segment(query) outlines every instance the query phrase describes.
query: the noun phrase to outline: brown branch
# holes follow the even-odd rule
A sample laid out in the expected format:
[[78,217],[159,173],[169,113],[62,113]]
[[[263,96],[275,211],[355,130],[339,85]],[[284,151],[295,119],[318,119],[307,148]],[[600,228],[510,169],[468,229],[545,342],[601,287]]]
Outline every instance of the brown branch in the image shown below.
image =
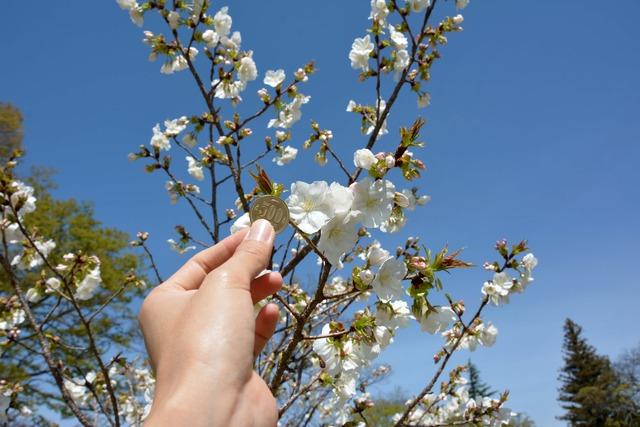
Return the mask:
[[[371,149],[377,140],[381,128],[397,98],[402,88],[406,82],[406,78],[411,68],[416,61],[415,57],[417,52],[418,46],[420,41],[424,35],[426,26],[436,4],[438,0],[433,0],[425,13],[422,25],[417,42],[412,45],[412,49],[410,61],[407,67],[403,70],[402,74],[393,90],[392,94],[386,102],[386,105],[375,124],[372,132],[366,146],[367,149]],[[349,182],[350,184],[356,181],[362,171],[362,168],[357,168]]]
[[323,291],[330,272],[330,264],[323,263],[317,288],[313,299],[307,306],[301,316],[302,321],[298,321],[292,338],[282,354],[275,374],[270,384],[270,389],[275,396],[281,384],[284,372],[293,353],[299,342],[301,342],[303,337],[303,332],[306,322],[311,316],[316,307],[323,299]]
[[281,418],[282,416],[299,397],[303,394],[311,390],[320,377],[320,374],[316,374],[309,382],[294,394],[279,408],[278,413],[278,417]]
[[51,352],[50,344],[42,332],[28,303],[24,297],[21,286],[16,279],[14,272],[6,256],[8,249],[5,237],[3,232],[3,237],[4,255],[0,256],[0,261],[3,267],[8,276],[15,295],[17,296],[24,311],[27,319],[34,330],[39,344],[42,349],[42,355],[48,368],[52,375],[65,403],[83,426],[87,427],[91,427],[92,424],[81,411],[71,396],[65,385],[61,371],[61,367],[54,359]]

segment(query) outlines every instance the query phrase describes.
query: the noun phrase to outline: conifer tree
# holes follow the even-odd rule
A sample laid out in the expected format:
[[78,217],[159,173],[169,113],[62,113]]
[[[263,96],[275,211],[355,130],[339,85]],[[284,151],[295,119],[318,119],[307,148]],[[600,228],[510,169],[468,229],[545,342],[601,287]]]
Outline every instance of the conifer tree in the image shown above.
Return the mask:
[[469,384],[469,396],[473,399],[488,397],[494,395],[495,391],[491,390],[490,386],[481,380],[479,371],[477,367],[469,360],[467,364],[468,368]]
[[608,358],[597,354],[596,349],[588,343],[582,335],[582,328],[571,320],[567,318],[564,328],[564,364],[559,377],[562,385],[559,391],[559,398],[566,413],[558,418],[569,422],[569,426],[631,426],[633,422],[633,415],[629,413],[629,408],[625,401],[626,399],[622,391],[624,387],[620,382]]

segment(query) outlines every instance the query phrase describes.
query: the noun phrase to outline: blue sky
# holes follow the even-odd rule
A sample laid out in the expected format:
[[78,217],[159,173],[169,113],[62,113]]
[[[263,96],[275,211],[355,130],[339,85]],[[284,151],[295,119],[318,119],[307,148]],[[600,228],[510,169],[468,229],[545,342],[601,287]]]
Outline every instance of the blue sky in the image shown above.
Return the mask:
[[[640,341],[633,324],[637,324],[639,235],[640,85],[638,80],[640,31],[634,19],[640,12],[640,2],[623,0],[613,6],[590,0],[579,2],[473,0],[465,12],[464,33],[451,35],[429,85],[433,105],[419,112],[426,118],[424,159],[429,168],[418,185],[434,199],[428,206],[413,213],[408,228],[384,242],[391,247],[406,235],[419,235],[431,247],[465,247],[465,258],[477,264],[493,258],[492,245],[497,238],[527,239],[540,261],[535,283],[509,305],[485,313],[501,331],[495,347],[459,355],[459,362],[471,357],[494,389],[511,389],[511,408],[526,412],[542,426],[563,425],[553,418],[560,413],[556,400],[563,320],[569,316],[583,326],[591,344],[612,357]],[[27,164],[56,167],[59,196],[93,201],[99,220],[132,233],[139,230],[151,231],[153,248],[166,275],[181,262],[164,244],[176,223],[196,226],[185,207],[169,205],[161,176],[144,174],[141,163],[128,163],[126,155],[148,141],[155,122],[203,110],[189,74],[159,75],[159,63],[149,63],[141,32],[112,1],[42,2],[27,12],[22,1],[4,1],[0,37],[4,48],[0,84],[0,100],[14,103],[25,113]],[[312,96],[293,140],[300,145],[308,133],[309,118],[334,131],[336,148],[348,161],[353,150],[365,144],[355,119],[343,111],[348,101],[372,102],[372,88],[358,83],[346,57],[353,37],[364,35],[369,7],[367,1],[317,3],[283,0],[276,2],[228,2],[235,28],[243,32],[243,47],[254,49],[259,71],[283,67],[288,73],[313,58],[319,71],[302,90]],[[396,369],[384,388],[402,387],[408,394],[418,391],[433,371],[432,356],[440,342],[412,328],[402,332],[384,358]],[[444,278],[451,292],[475,307],[485,273],[478,268]],[[309,167],[313,153],[303,153],[286,175],[277,170],[276,177],[306,180],[338,177],[336,167]],[[416,118],[414,98],[403,97],[390,119],[391,130]],[[452,3],[441,3],[441,13],[454,14]],[[246,95],[249,104],[260,85],[253,84]],[[265,136],[264,123],[253,131]],[[393,132],[380,143],[391,145]]]

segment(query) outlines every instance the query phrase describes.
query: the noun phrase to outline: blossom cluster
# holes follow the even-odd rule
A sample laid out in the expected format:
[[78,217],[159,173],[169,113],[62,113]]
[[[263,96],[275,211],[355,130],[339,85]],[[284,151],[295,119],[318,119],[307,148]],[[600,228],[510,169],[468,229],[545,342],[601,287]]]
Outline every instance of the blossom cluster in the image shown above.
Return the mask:
[[[505,393],[498,399],[487,397],[479,397],[475,399],[470,397],[468,383],[465,377],[461,376],[462,368],[456,368],[452,373],[449,381],[442,384],[440,393],[428,393],[421,399],[420,404],[407,420],[409,425],[476,425],[492,427],[497,427],[508,425],[517,414],[503,405],[507,397]],[[392,417],[392,421],[398,421],[402,414],[397,414]]]

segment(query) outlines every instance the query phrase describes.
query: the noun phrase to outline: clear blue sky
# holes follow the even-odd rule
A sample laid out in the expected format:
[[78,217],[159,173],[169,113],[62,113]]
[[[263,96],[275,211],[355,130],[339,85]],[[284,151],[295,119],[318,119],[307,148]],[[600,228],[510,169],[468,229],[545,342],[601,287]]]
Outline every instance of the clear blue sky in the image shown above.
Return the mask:
[[[559,413],[556,397],[563,319],[570,317],[582,325],[591,343],[612,357],[640,341],[637,324],[640,205],[640,113],[639,1],[552,1],[473,0],[465,12],[464,33],[453,35],[433,73],[431,106],[425,110],[427,147],[422,156],[429,168],[419,185],[434,198],[431,204],[413,214],[411,226],[385,243],[392,245],[405,235],[421,235],[430,246],[464,247],[467,260],[480,264],[492,255],[492,244],[497,238],[528,239],[541,262],[534,285],[506,307],[486,312],[501,331],[496,346],[470,354],[494,389],[511,389],[511,407],[530,414],[542,426],[562,425],[553,418]],[[132,233],[144,229],[152,233],[153,247],[166,274],[180,263],[164,244],[176,223],[194,224],[185,208],[169,205],[161,177],[141,172],[142,163],[128,163],[125,155],[149,140],[151,127],[158,121],[201,111],[201,102],[186,73],[170,76],[159,75],[159,63],[149,63],[141,32],[112,1],[37,2],[26,9],[23,1],[3,1],[0,37],[4,53],[0,70],[0,100],[13,103],[24,111],[28,163],[58,168],[59,196],[93,201],[99,219]],[[365,141],[357,132],[357,123],[343,110],[350,98],[371,103],[371,89],[358,84],[346,56],[353,38],[364,34],[370,2],[305,2],[282,0],[278,2],[228,2],[236,29],[242,30],[244,48],[254,48],[259,71],[282,67],[289,73],[309,59],[316,60],[319,72],[303,90],[312,97],[294,139],[301,144],[311,117],[333,130],[338,150],[348,156]],[[385,388],[400,386],[409,393],[418,391],[433,371],[432,355],[440,343],[412,329],[400,333],[398,344],[383,357],[396,368]],[[475,307],[485,275],[479,268],[446,278],[450,291],[465,298],[469,307]],[[416,117],[414,98],[404,98],[390,118],[392,130]],[[309,168],[310,152],[298,158],[295,179],[326,178],[334,169]],[[260,86],[254,83],[246,94],[249,100]],[[455,13],[450,3],[444,5],[448,14]],[[264,135],[264,128],[255,128],[256,135]]]

